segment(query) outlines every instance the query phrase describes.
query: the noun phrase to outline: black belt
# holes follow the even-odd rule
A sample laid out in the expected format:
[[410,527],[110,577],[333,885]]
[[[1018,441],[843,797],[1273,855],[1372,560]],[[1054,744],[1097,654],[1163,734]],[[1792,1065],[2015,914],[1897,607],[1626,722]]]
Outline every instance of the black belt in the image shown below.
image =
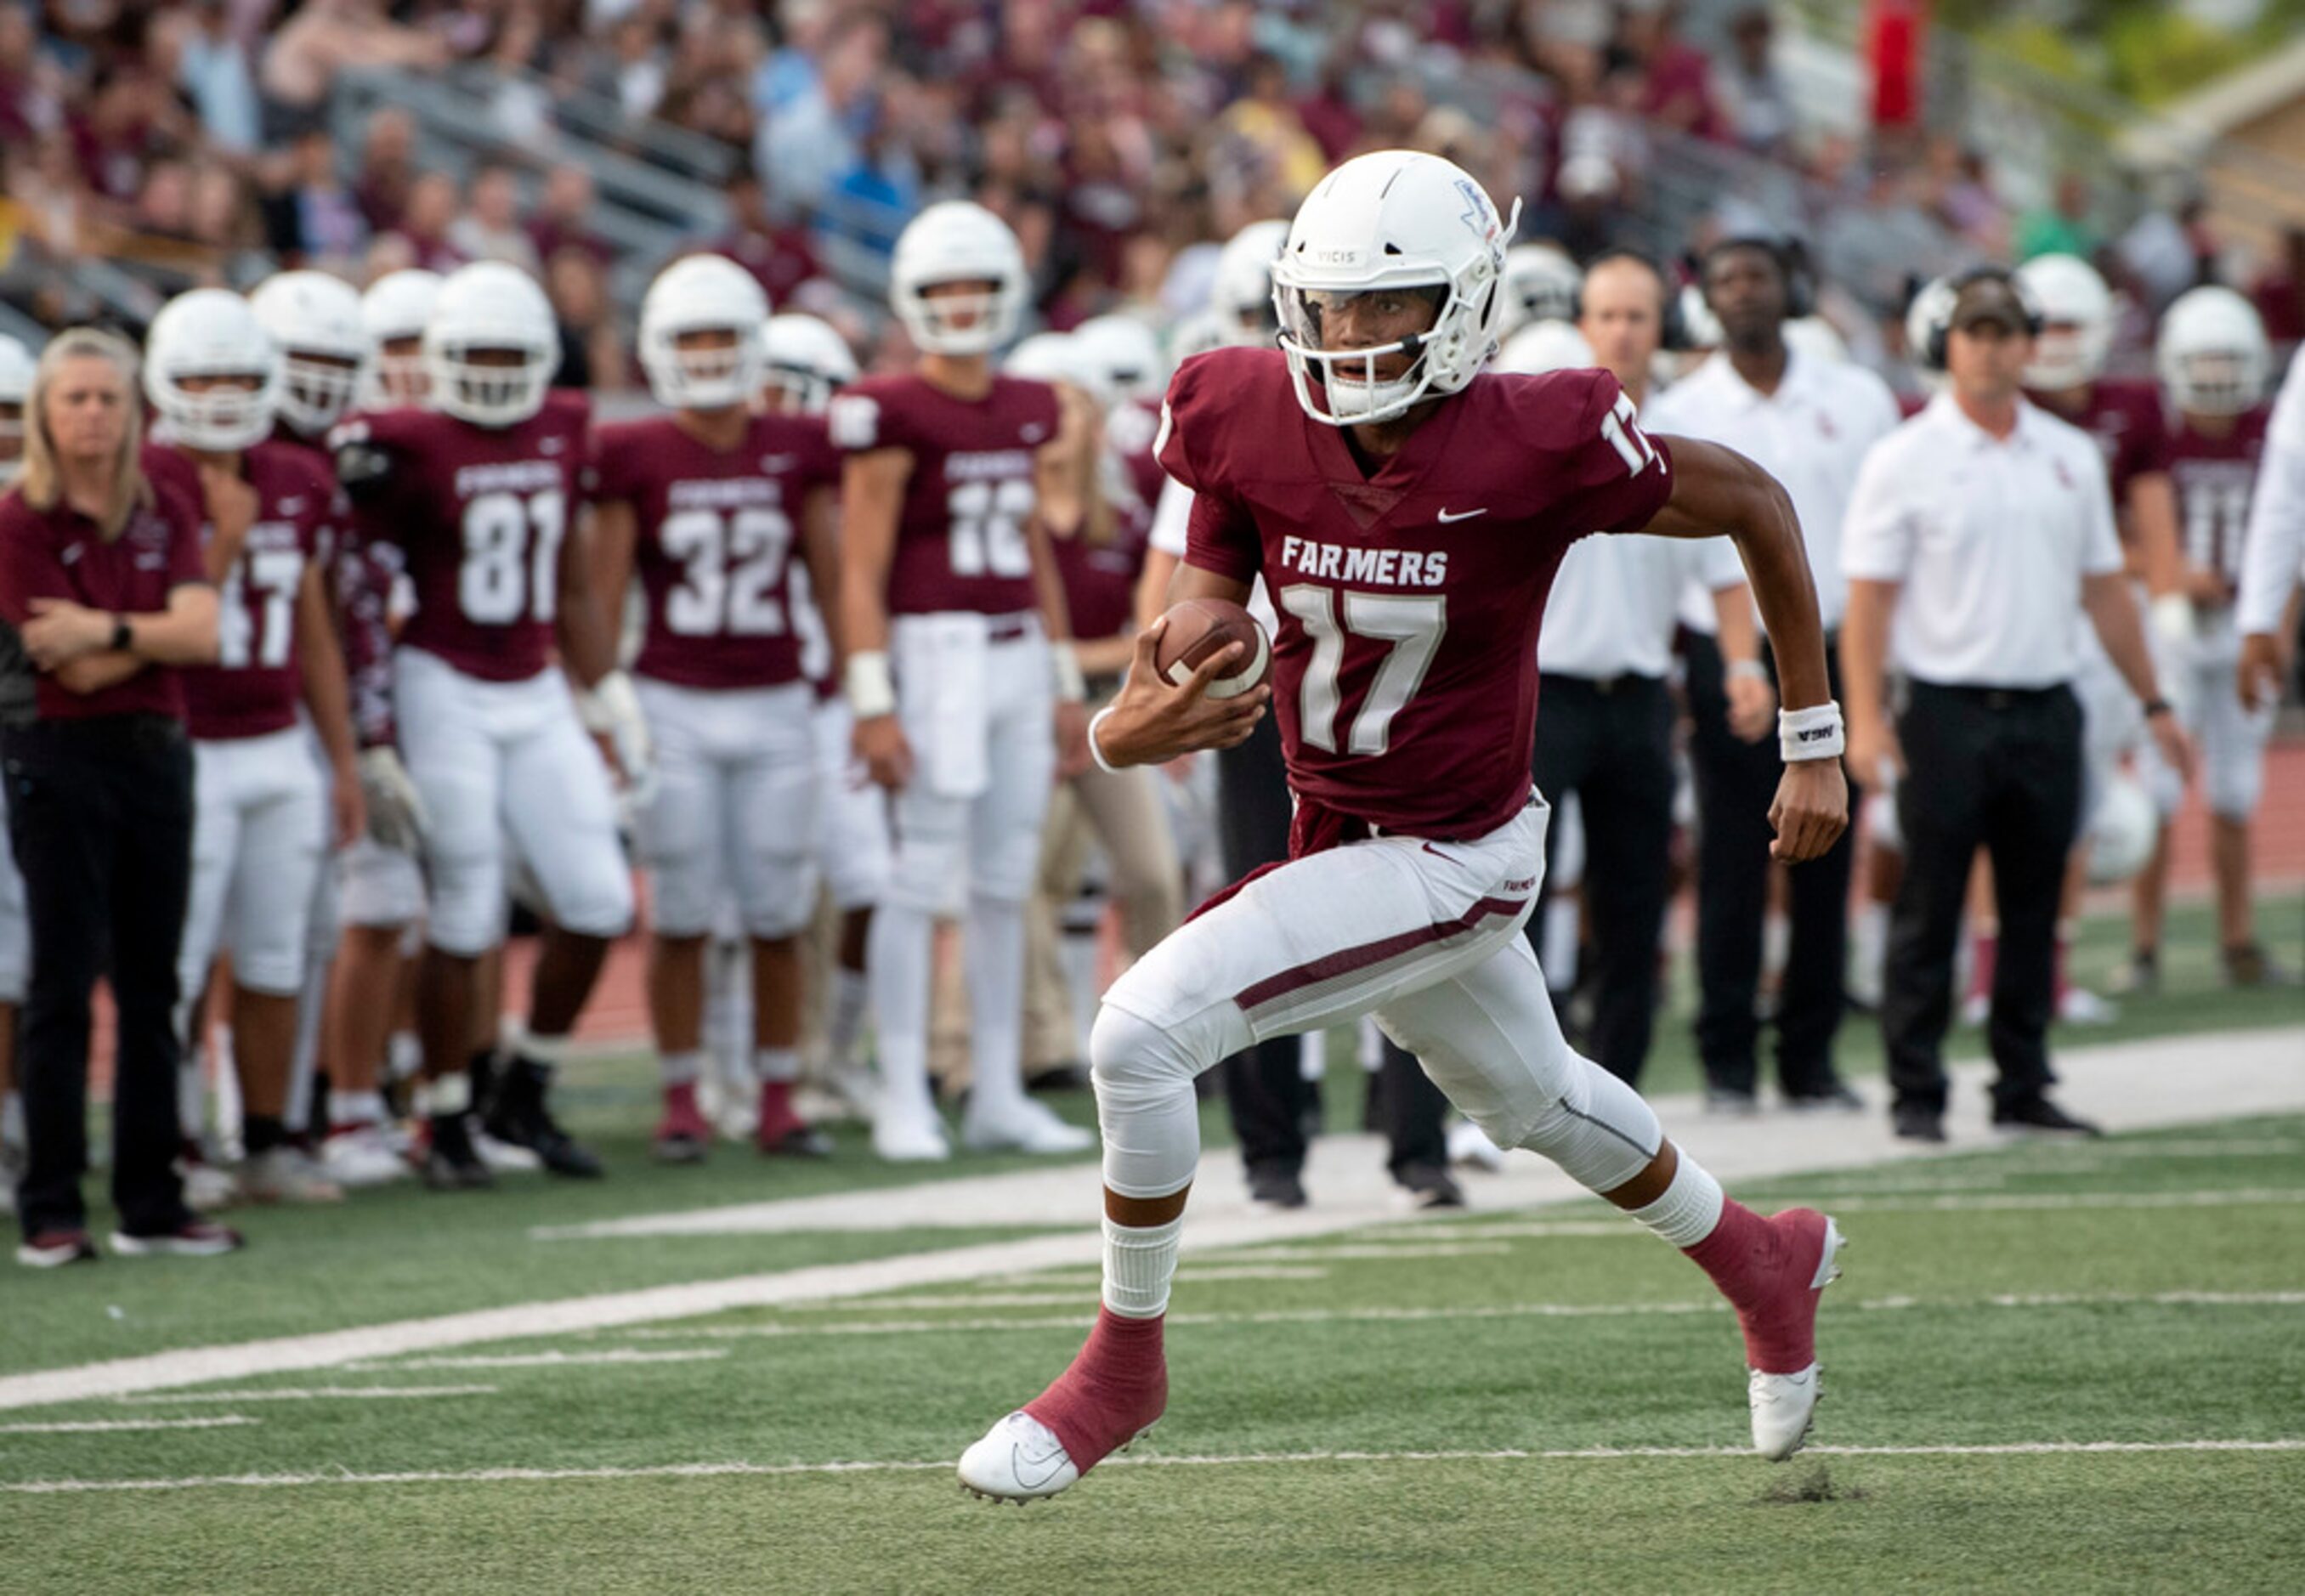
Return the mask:
[[1663,677],[1629,672],[1605,677],[1562,672],[1541,672],[1541,689],[1581,688],[1601,696],[1610,696],[1620,692],[1653,690],[1663,686]]
[[2069,691],[2066,683],[2035,688],[2005,687],[1971,684],[1942,684],[1916,680],[1909,683],[1911,689],[1958,697],[1988,709],[1999,711],[2040,704]]

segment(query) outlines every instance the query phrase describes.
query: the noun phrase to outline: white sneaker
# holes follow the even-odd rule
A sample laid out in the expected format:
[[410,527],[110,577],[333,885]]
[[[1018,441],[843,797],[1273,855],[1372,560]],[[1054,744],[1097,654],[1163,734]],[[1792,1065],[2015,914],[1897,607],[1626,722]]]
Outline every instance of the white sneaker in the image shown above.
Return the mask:
[[2115,1022],[2119,1016],[2119,1007],[2088,989],[2072,985],[2065,989],[2058,1004],[2057,1019],[2063,1023],[2081,1025],[2105,1025]]
[[1749,1372],[1748,1396],[1754,1450],[1771,1461],[1784,1461],[1799,1449],[1810,1429],[1820,1392],[1821,1364],[1815,1363],[1796,1374],[1770,1374],[1756,1370]]
[[530,1149],[503,1142],[488,1134],[480,1128],[478,1117],[474,1116],[470,1134],[474,1150],[484,1166],[493,1173],[521,1173],[540,1171],[542,1167],[541,1159]]
[[1057,1495],[1080,1479],[1080,1473],[1052,1430],[1020,1409],[1007,1415],[964,1453],[957,1465],[961,1488],[981,1498],[1021,1504]]
[[1095,1133],[1067,1122],[1042,1104],[1024,1098],[994,1109],[980,1110],[974,1102],[964,1118],[961,1133],[964,1144],[972,1150],[1013,1150],[1033,1154],[1062,1154],[1091,1150],[1096,1144]]
[[201,1162],[180,1162],[178,1168],[183,1180],[183,1194],[186,1205],[200,1212],[208,1212],[234,1206],[241,1198],[240,1185],[230,1170],[215,1164]]
[[1446,1150],[1450,1164],[1475,1168],[1489,1173],[1500,1173],[1504,1167],[1504,1152],[1487,1135],[1480,1126],[1469,1121],[1462,1121],[1450,1128],[1447,1133]]
[[951,1150],[941,1123],[932,1112],[925,1114],[889,1111],[876,1116],[872,1130],[872,1144],[875,1156],[887,1162],[940,1162],[950,1159]]
[[344,1190],[321,1172],[318,1165],[295,1148],[285,1145],[267,1150],[244,1160],[240,1168],[240,1185],[247,1199],[260,1203],[316,1204],[342,1202]]
[[413,1176],[413,1167],[404,1157],[393,1150],[380,1129],[374,1125],[361,1125],[333,1132],[322,1141],[319,1166],[327,1176],[347,1189],[379,1186]]

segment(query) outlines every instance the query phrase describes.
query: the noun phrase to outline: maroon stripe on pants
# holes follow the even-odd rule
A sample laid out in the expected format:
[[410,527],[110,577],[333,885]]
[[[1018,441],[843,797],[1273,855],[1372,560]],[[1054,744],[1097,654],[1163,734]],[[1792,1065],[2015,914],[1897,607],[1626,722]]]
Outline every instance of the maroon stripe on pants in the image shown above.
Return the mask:
[[1390,961],[1419,948],[1474,930],[1489,917],[1518,914],[1525,901],[1491,897],[1477,900],[1463,915],[1362,945],[1346,948],[1277,973],[1238,992],[1233,1001],[1246,1012],[1313,985]]

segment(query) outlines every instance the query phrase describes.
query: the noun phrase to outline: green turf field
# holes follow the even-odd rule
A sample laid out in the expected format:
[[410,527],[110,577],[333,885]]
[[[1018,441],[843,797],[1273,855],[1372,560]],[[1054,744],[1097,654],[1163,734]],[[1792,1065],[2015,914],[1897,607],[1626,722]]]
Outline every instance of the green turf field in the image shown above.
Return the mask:
[[[9,1592],[712,1591],[1799,1589],[2297,1590],[2305,1574],[2305,1116],[2220,1123],[2080,1146],[2026,1146],[1743,1190],[1756,1202],[1823,1201],[1855,1242],[1820,1329],[1828,1393],[1812,1453],[1777,1468],[1742,1455],[1743,1385],[1734,1325],[1687,1263],[1598,1205],[1412,1223],[1187,1261],[1174,1305],[1170,1415],[1152,1439],[1057,1501],[1018,1511],[964,1498],[948,1471],[957,1450],[1070,1356],[1093,1297],[1084,1269],[428,1354],[135,1397],[0,1413],[0,1482],[270,1481],[0,1496],[0,1557]],[[162,1262],[146,1278],[208,1301],[219,1265]],[[94,1423],[187,1427],[25,1431],[18,1426]],[[110,1262],[71,1277],[75,1288],[130,1272]],[[437,1396],[307,1395],[400,1388]]]

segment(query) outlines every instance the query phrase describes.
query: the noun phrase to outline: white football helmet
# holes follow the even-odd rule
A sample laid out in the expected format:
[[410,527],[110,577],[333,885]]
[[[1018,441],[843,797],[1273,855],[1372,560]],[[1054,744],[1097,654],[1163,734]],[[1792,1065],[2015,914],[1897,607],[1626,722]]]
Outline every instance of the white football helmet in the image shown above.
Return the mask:
[[[284,376],[278,350],[243,298],[223,289],[198,289],[179,295],[165,305],[149,327],[141,370],[145,395],[167,425],[172,442],[197,450],[224,454],[251,448],[270,433]],[[185,385],[203,378],[238,378],[233,386],[194,390]]]
[[[433,405],[442,412],[483,428],[509,429],[534,417],[542,408],[560,355],[556,318],[543,289],[521,269],[502,262],[479,262],[461,268],[445,279],[423,334],[422,352]],[[475,358],[488,353],[517,358],[501,364]]]
[[2029,388],[2052,392],[2079,387],[2094,381],[2103,369],[2114,330],[2114,297],[2101,276],[2088,263],[2071,254],[2053,253],[2035,257],[2016,267],[2016,278],[2041,307],[2043,327],[2037,339],[2035,359],[2025,369],[2023,380]]
[[1949,276],[1938,276],[1920,286],[1909,303],[1905,314],[1906,355],[1925,386],[1932,392],[1943,391],[1948,380],[1942,363],[1931,357],[1941,330],[1948,326],[1958,295]]
[[1507,290],[1501,335],[1509,337],[1520,327],[1533,322],[1550,320],[1572,322],[1577,318],[1583,274],[1566,252],[1549,243],[1535,242],[1513,246],[1506,251],[1503,276]]
[[1850,359],[1849,345],[1837,329],[1821,315],[1813,315],[1787,320],[1781,325],[1781,335],[1787,347],[1810,361],[1821,364],[1845,364]]
[[335,276],[308,269],[276,274],[250,294],[250,307],[281,352],[285,378],[278,405],[278,415],[291,429],[308,438],[323,435],[352,407],[361,370],[371,353],[359,293]]
[[1595,363],[1590,345],[1573,323],[1550,318],[1529,323],[1507,340],[1493,363],[1500,372],[1537,375],[1561,369],[1592,368]]
[[785,313],[770,317],[764,328],[764,386],[788,395],[801,413],[822,414],[837,390],[857,379],[860,369],[846,339],[829,324],[812,315]]
[[1272,268],[1289,239],[1289,223],[1279,219],[1250,223],[1227,242],[1218,256],[1211,292],[1210,312],[1221,327],[1225,344],[1241,346],[1270,346],[1273,333]]
[[[752,275],[734,261],[717,254],[697,254],[672,262],[653,282],[642,300],[638,336],[639,356],[656,402],[673,409],[723,409],[749,403],[759,392],[764,363],[764,329],[770,309],[767,296]],[[733,333],[735,342],[722,348],[681,348],[682,336],[715,332]]]
[[1010,375],[1045,382],[1067,384],[1087,395],[1102,410],[1110,410],[1117,395],[1102,366],[1093,360],[1077,335],[1044,331],[1024,339],[1002,361],[1002,369]]
[[[1293,221],[1289,244],[1273,271],[1280,336],[1302,409],[1314,420],[1337,427],[1389,421],[1429,397],[1461,391],[1495,351],[1505,295],[1501,283],[1505,243],[1519,215],[1502,222],[1480,183],[1451,162],[1420,152],[1395,150],[1360,156],[1334,169],[1309,195]],[[1323,311],[1374,291],[1425,290],[1440,301],[1430,329],[1379,345],[1357,348],[1329,347],[1323,340]],[[1406,356],[1406,367],[1391,378],[1379,378],[1379,361]]]
[[1127,315],[1110,314],[1084,321],[1071,334],[1082,364],[1096,370],[1105,389],[1114,397],[1156,409],[1164,396],[1169,374],[1156,335],[1145,323]]
[[1712,310],[1700,285],[1691,283],[1682,286],[1679,292],[1684,340],[1689,352],[1709,352],[1720,346],[1725,335],[1718,318]]
[[2091,885],[2108,886],[2131,879],[2150,859],[2162,819],[2144,784],[2126,771],[2115,773],[2106,783],[2092,814],[2084,839],[2088,848],[2087,872]]
[[[1241,346],[1226,318],[1212,308],[1178,321],[1170,332],[1169,353],[1172,361],[1180,363],[1190,357],[1222,348]],[[1269,314],[1270,302],[1268,294],[1267,310]]]
[[445,280],[438,274],[412,267],[388,274],[371,284],[361,298],[361,318],[371,346],[371,361],[361,377],[360,402],[363,406],[420,405],[428,400],[430,384],[421,350],[421,337]]
[[26,411],[30,399],[38,364],[25,346],[13,337],[0,334],[0,489],[11,485],[21,471]]
[[2182,294],[2165,310],[2156,343],[2156,370],[2171,402],[2182,412],[2205,415],[2236,415],[2261,403],[2272,377],[2272,350],[2258,311],[2244,296],[2224,286],[2201,286]]
[[[1022,318],[1030,291],[1021,245],[1011,229],[995,213],[970,201],[951,200],[929,206],[909,223],[897,242],[891,266],[890,303],[916,347],[923,352],[958,355],[987,354],[1009,342]],[[982,293],[927,296],[928,289],[966,282],[990,284]]]

